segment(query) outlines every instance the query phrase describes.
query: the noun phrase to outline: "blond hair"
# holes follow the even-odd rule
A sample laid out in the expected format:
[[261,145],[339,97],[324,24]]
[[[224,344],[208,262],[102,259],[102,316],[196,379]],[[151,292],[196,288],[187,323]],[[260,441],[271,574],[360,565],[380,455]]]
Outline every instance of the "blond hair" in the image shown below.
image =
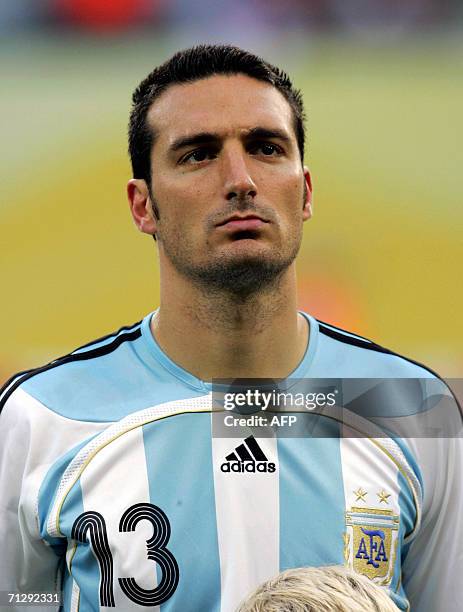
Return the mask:
[[237,612],[398,612],[397,608],[384,590],[365,577],[343,566],[328,566],[319,568],[313,567],[299,568],[287,570],[262,584],[240,605]]

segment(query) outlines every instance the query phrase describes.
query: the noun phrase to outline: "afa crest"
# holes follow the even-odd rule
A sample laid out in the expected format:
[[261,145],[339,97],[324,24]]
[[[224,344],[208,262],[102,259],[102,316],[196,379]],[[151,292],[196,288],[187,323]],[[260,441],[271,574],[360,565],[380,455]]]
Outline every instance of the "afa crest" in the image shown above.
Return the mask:
[[360,507],[352,507],[350,511],[346,512],[346,532],[344,536],[344,554],[345,560],[355,571],[368,577],[381,585],[388,585],[392,580],[397,552],[399,517],[391,510]]

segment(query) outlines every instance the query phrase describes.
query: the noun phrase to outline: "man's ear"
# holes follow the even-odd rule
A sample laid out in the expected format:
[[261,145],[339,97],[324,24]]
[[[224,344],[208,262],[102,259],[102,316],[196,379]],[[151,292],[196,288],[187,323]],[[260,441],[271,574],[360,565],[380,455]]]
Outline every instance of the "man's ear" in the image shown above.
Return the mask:
[[303,220],[306,221],[312,217],[312,210],[313,192],[311,175],[309,171],[308,167],[304,166],[305,191],[305,198],[303,208]]
[[127,185],[127,194],[132,216],[136,225],[140,231],[152,235],[156,234],[157,229],[157,221],[153,214],[153,206],[146,181],[142,179],[130,179]]

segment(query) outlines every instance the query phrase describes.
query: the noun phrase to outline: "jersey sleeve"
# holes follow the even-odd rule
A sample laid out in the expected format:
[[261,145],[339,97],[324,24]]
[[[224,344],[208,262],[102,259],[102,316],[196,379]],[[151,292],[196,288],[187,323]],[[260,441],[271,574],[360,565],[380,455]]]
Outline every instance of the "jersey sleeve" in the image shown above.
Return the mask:
[[403,584],[411,605],[411,609],[420,612],[434,612],[439,609],[448,612],[460,611],[463,598],[463,583],[461,579],[463,575],[463,436],[460,413],[456,404],[453,423],[447,423],[446,430],[453,435],[437,438],[417,438],[408,441],[422,473],[424,496],[422,522],[420,528],[407,553],[403,565],[402,572]]
[[[37,437],[44,432],[34,431],[33,424],[28,417],[28,410],[21,398],[21,392],[12,396],[5,405],[0,416],[0,591],[14,593],[56,592],[58,586],[59,560],[50,547],[39,538],[36,514],[36,500],[40,477],[42,459],[36,447]],[[16,608],[8,606],[9,611]],[[46,444],[46,437],[42,443]]]
[[[0,590],[4,599],[6,593],[56,593],[61,589],[60,558],[52,547],[40,537],[38,511],[38,495],[43,480],[51,465],[63,454],[78,442],[102,427],[101,423],[74,422],[59,415],[48,409],[19,387],[6,401],[0,414]],[[5,605],[0,601],[0,610],[16,610],[14,604]],[[23,604],[17,607],[23,612],[29,608]],[[59,606],[50,605],[47,609],[57,611]]]

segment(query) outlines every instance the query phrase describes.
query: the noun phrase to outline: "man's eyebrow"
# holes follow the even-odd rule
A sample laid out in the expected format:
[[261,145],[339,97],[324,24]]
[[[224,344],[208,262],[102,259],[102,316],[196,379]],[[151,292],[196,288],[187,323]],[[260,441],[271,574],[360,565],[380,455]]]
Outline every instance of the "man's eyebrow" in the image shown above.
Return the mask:
[[[177,138],[169,147],[170,152],[175,152],[183,148],[197,145],[217,143],[222,139],[219,134],[211,132],[199,132],[194,134]],[[270,139],[278,139],[286,143],[291,143],[291,138],[285,131],[275,128],[256,127],[246,131],[245,136],[245,140]]]
[[208,132],[200,132],[189,136],[185,136],[177,138],[169,147],[170,151],[174,152],[186,147],[209,143],[216,142],[220,140],[219,135],[214,133]]
[[270,128],[257,127],[247,131],[246,138],[250,140],[255,139],[278,139],[284,142],[289,143],[291,140],[290,136],[284,131],[276,128]]

